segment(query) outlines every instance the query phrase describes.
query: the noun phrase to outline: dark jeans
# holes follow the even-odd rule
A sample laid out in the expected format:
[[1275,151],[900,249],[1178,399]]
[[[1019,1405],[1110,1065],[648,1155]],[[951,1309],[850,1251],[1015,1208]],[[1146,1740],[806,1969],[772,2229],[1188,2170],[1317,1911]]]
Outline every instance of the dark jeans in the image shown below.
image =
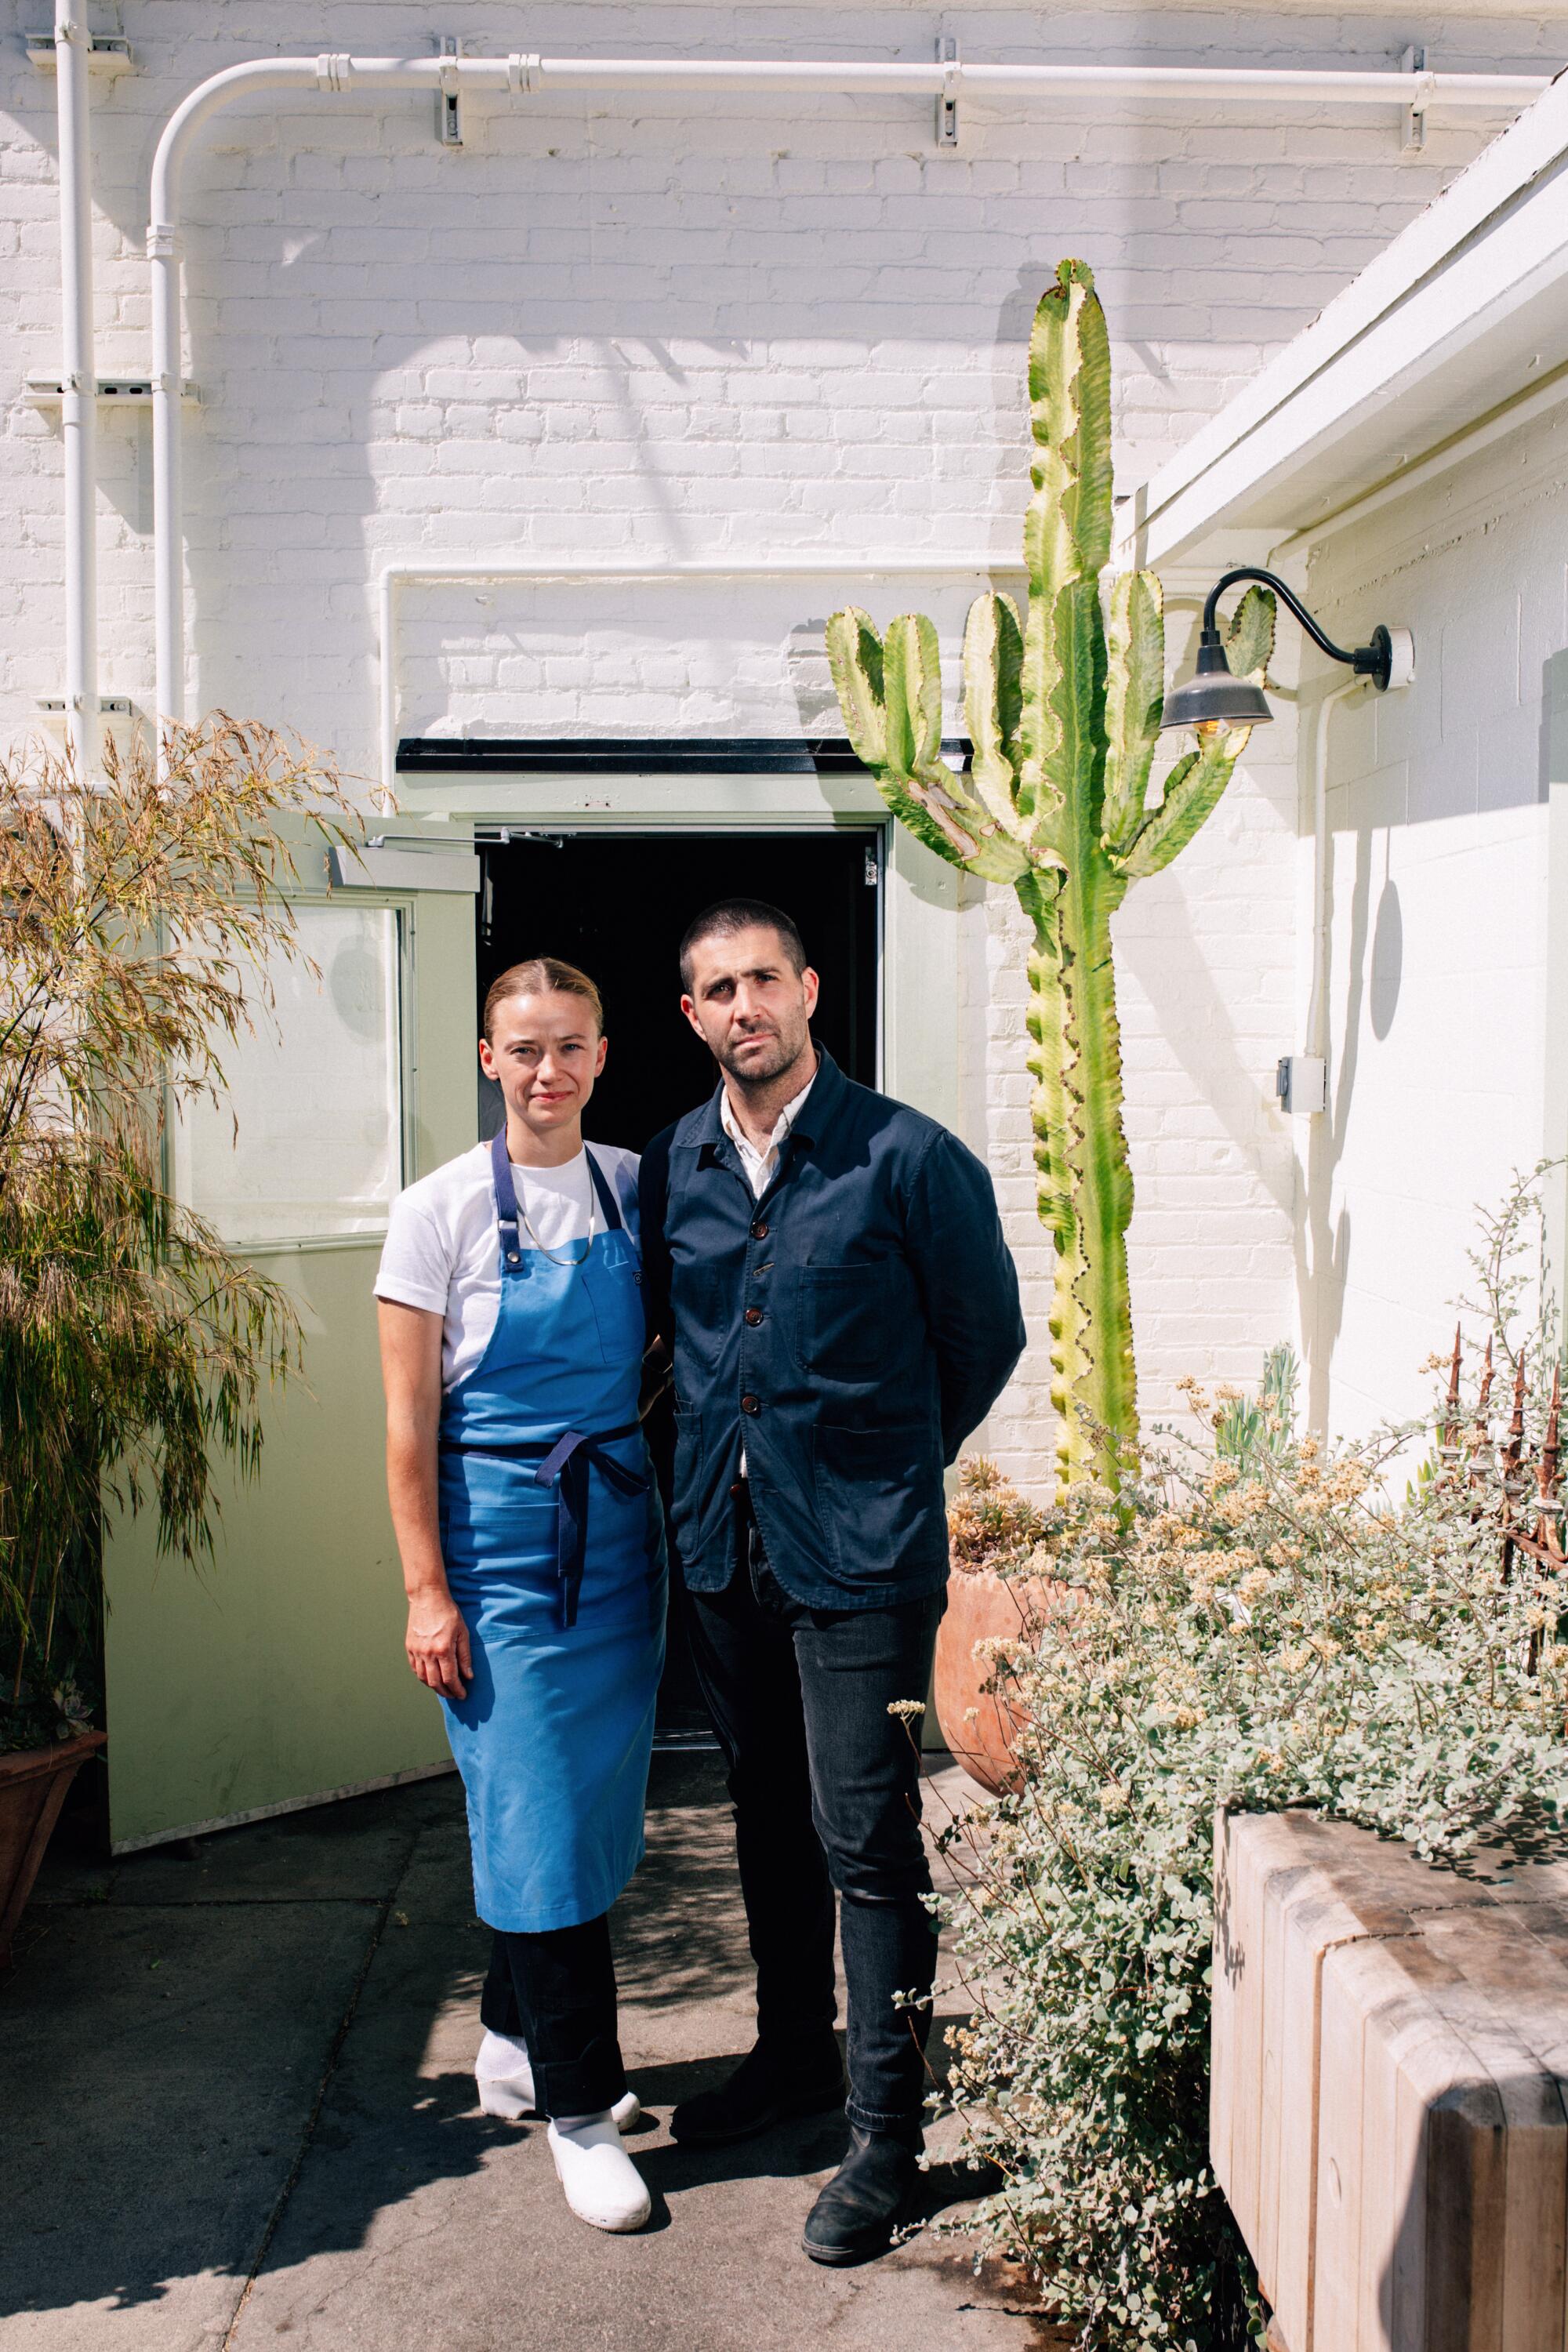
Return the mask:
[[553,2117],[588,2115],[610,2108],[626,2088],[617,2034],[616,1986],[606,1914],[586,1923],[535,1934],[494,1930],[490,1963],[481,2001],[481,2021],[488,2030],[522,2039],[527,2042],[539,2112]]
[[[888,1714],[890,1702],[926,1697],[942,1593],[877,1611],[814,1610],[790,1597],[771,1571],[751,1514],[742,1507],[738,1570],[721,1592],[690,1594],[694,1662],[729,1769],[741,1880],[756,1971],[759,2040],[776,2045],[827,2036],[835,2022],[834,1888],[842,1899],[841,1937],[847,1995],[848,2119],[862,2129],[903,2130],[919,2124],[928,2084],[924,2064],[937,1948],[937,1927],[922,1899],[932,1886],[921,1837],[918,1729]],[[895,2006],[895,1995],[912,1990],[925,1997],[913,2007]]]

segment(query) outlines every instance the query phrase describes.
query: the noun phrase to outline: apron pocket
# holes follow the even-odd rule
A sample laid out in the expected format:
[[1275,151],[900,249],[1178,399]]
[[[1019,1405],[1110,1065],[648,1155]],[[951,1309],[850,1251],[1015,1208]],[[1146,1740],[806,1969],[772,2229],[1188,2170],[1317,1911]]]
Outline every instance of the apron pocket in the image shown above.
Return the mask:
[[640,1364],[645,1342],[645,1313],[637,1257],[623,1235],[605,1235],[597,1243],[581,1276],[597,1334],[601,1360],[607,1369],[623,1374],[631,1364]]

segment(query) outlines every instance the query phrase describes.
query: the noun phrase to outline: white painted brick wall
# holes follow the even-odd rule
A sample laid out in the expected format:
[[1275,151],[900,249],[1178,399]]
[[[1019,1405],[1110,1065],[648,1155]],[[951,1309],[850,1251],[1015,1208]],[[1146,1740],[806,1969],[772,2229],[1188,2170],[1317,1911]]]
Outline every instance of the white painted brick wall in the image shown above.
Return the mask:
[[1452,1341],[1455,1296],[1471,1287],[1465,1255],[1476,1239],[1475,1205],[1498,1206],[1513,1171],[1563,1146],[1551,1131],[1547,1025],[1549,786],[1568,781],[1559,706],[1568,625],[1568,427],[1561,409],[1323,544],[1311,567],[1311,594],[1332,633],[1363,636],[1377,621],[1412,627],[1416,642],[1416,682],[1407,693],[1344,709],[1332,719],[1330,810],[1332,829],[1330,1117],[1299,1124],[1303,1210],[1296,1243],[1301,1295],[1317,1305],[1309,1330],[1315,1414],[1332,1427],[1352,1431],[1420,1410],[1430,1395],[1420,1360]]
[[[1094,263],[1115,332],[1121,481],[1130,488],[1300,327],[1478,150],[1489,125],[1435,125],[1425,155],[1402,155],[1393,112],[1285,118],[1269,109],[964,108],[961,151],[935,152],[929,100],[469,99],[461,152],[436,144],[430,98],[300,97],[235,108],[198,145],[186,176],[188,363],[205,402],[188,430],[191,697],[297,726],[361,773],[374,766],[374,575],[387,559],[490,551],[636,557],[1013,544],[1025,496],[1021,351],[1033,300],[1061,253]],[[1534,11],[1484,5],[1418,24],[1373,9],[1041,8],[661,5],[426,5],[125,0],[112,20],[132,40],[138,72],[95,87],[100,370],[146,369],[146,179],[158,127],[184,91],[217,67],[271,51],[425,52],[450,30],[473,48],[925,57],[942,28],[973,56],[1160,58],[1177,63],[1386,64],[1415,37],[1440,65],[1555,69],[1557,28]],[[1162,1410],[1178,1369],[1247,1373],[1292,1311],[1289,1143],[1266,1097],[1289,1013],[1294,785],[1258,763],[1178,868],[1138,892],[1120,920],[1130,1128],[1140,1189],[1133,1268],[1149,1410]],[[795,649],[821,613],[817,588],[792,614],[731,603],[731,634],[764,652],[726,661],[721,618],[698,646],[678,598],[604,614],[448,591],[411,598],[401,713],[408,730],[745,730],[812,685]],[[19,400],[24,377],[58,364],[53,79],[32,70],[13,28],[0,52],[0,382],[5,393],[0,729],[14,730],[60,681],[58,421]],[[1005,905],[970,908],[968,1129],[992,1149],[1041,1338],[1048,1271],[1030,1207],[1017,940]],[[150,436],[144,414],[105,418],[100,492],[104,687],[148,701],[152,686]],[[1037,1349],[993,1432],[1009,1464],[1037,1480],[1044,1368]]]

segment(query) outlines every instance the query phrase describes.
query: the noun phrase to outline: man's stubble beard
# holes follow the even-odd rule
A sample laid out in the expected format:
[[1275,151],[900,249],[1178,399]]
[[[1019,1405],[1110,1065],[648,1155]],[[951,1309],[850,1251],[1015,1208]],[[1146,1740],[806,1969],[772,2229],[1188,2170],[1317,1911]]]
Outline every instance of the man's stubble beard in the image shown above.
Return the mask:
[[729,1049],[715,1054],[722,1069],[743,1094],[764,1089],[793,1066],[811,1047],[809,1023],[803,1018],[794,1037],[779,1036],[773,1052],[763,1063],[753,1060],[748,1065],[739,1065]]

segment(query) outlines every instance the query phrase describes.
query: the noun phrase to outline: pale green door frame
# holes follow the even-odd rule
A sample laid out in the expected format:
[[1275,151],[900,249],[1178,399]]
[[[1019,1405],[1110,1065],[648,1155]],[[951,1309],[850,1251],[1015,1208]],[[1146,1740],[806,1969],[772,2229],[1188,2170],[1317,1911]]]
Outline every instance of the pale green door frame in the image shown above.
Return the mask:
[[868,774],[584,775],[432,773],[427,768],[416,779],[400,779],[397,796],[404,821],[416,820],[433,842],[445,838],[448,826],[465,837],[500,826],[575,833],[875,830],[880,837],[884,884],[879,1080],[885,1091],[961,1131],[959,872],[892,821]]
[[[146,1516],[113,1527],[106,1549],[106,1661],[110,1827],[115,1852],[257,1818],[448,1767],[439,1705],[409,1675],[403,1649],[404,1603],[384,1484],[384,1429],[372,1286],[382,1234],[369,1232],[252,1246],[247,1252],[296,1298],[304,1328],[304,1377],[273,1396],[266,1411],[262,1466],[254,1482],[219,1478],[222,1510],[215,1559],[199,1573],[157,1553],[155,1524]],[[402,889],[340,894],[337,901],[395,908],[402,938],[401,1054],[403,1181],[410,1181],[475,1139],[473,894]],[[298,894],[305,904],[323,902],[324,889]]]

